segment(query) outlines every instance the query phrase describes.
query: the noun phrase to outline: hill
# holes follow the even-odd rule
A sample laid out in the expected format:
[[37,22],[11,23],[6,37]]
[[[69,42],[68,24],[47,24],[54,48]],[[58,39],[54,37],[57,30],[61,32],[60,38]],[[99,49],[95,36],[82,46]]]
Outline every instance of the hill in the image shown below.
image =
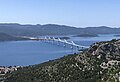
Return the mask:
[[48,35],[58,35],[71,34],[76,32],[74,31],[77,31],[75,27],[64,26],[58,25],[49,24],[45,25],[27,25],[13,24],[0,24],[0,32],[6,33],[11,35],[24,36],[33,36]]
[[95,43],[93,45],[92,44],[88,50],[83,52],[79,54],[76,54],[65,56],[61,58],[43,63],[41,64],[24,67],[24,68],[6,75],[6,79],[5,82],[119,82],[120,78],[120,40],[113,40],[111,41]]
[[98,34],[116,34],[120,33],[120,28],[112,28],[104,26],[96,27],[92,27],[80,28],[74,27],[63,25],[50,24],[42,25],[36,24],[38,25],[24,25],[11,23],[9,24],[0,24],[0,32],[5,33],[10,35],[14,35],[15,37],[15,35],[20,36],[33,36],[48,35],[77,35],[86,33],[89,34],[93,34],[91,33]]

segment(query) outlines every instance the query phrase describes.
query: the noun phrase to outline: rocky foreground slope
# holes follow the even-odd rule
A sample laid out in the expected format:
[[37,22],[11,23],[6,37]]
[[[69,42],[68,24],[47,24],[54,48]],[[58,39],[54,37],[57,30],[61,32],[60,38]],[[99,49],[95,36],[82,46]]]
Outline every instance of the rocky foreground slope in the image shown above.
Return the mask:
[[113,41],[94,43],[93,46],[92,44],[88,50],[83,52],[79,54],[75,54],[66,56],[59,59],[54,60],[43,63],[42,64],[25,67],[24,69],[16,71],[6,75],[6,81],[4,82],[120,82],[120,40],[111,40]]

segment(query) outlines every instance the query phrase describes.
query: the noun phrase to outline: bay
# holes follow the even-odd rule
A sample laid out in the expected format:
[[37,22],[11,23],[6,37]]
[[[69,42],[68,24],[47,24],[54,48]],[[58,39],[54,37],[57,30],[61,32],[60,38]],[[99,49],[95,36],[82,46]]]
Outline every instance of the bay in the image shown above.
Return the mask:
[[[56,44],[47,43],[42,41],[12,41],[8,42],[0,42],[0,66],[11,66],[15,65],[26,66],[30,65],[37,64],[51,60],[62,57],[65,55],[70,54],[72,54],[76,52],[74,49],[74,51],[69,47],[64,48],[61,44],[61,46],[57,46]],[[114,37],[114,34],[109,34],[105,35],[99,35],[99,37],[86,37],[88,38],[80,37],[72,37],[71,35],[67,36],[69,35],[66,36],[71,38],[67,41],[73,41],[77,44],[84,46],[90,46],[92,43],[101,41],[105,41],[113,39],[119,39],[119,37]],[[63,37],[61,36],[53,36],[56,37]],[[66,37],[65,35],[64,37]]]

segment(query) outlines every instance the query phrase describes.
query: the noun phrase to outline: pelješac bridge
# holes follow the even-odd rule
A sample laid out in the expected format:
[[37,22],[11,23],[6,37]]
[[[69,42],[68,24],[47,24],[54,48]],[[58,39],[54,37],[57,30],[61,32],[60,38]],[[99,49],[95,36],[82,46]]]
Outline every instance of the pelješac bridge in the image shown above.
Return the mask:
[[47,36],[43,38],[38,38],[38,39],[48,43],[55,44],[59,46],[68,47],[70,47],[72,49],[76,49],[78,51],[82,51],[88,49],[88,46],[84,46],[80,45],[77,44],[72,41],[68,41],[65,39],[63,39],[52,37]]
[[84,46],[80,45],[77,44],[72,41],[67,41],[66,39],[62,39],[53,37],[46,36],[41,38],[36,37],[38,38],[34,37],[29,37],[25,36],[23,37],[28,38],[32,40],[37,40],[42,41],[48,43],[54,44],[59,46],[68,47],[69,47],[74,50],[74,49],[78,51],[82,51],[88,49],[88,46]]

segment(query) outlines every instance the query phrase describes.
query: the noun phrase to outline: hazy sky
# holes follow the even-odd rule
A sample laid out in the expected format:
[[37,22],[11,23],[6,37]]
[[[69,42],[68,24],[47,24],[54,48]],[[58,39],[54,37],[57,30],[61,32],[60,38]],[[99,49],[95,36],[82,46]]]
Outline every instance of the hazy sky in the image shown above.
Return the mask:
[[0,0],[0,23],[12,23],[31,24],[57,24],[73,26],[81,27],[92,26],[103,26],[103,25],[116,27],[120,27],[120,0]]

